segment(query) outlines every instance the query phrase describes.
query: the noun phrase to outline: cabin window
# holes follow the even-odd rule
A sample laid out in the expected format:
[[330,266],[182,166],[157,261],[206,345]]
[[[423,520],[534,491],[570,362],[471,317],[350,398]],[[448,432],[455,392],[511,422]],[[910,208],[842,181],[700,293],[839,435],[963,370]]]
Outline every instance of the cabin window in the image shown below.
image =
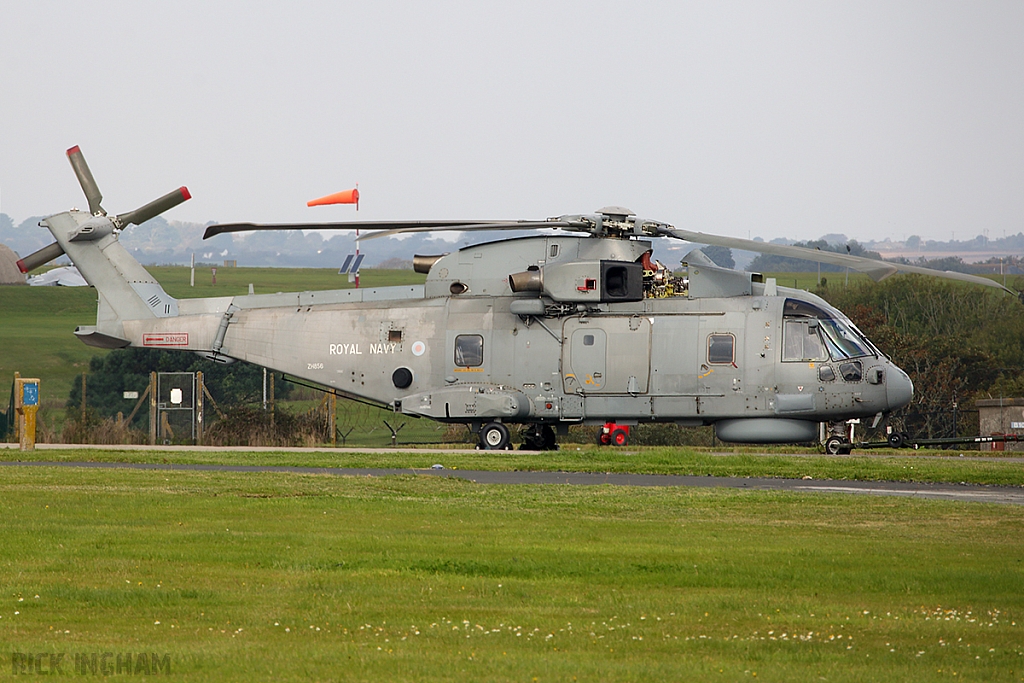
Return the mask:
[[483,364],[483,337],[479,335],[458,335],[455,340],[455,349],[454,353],[456,365],[462,367],[476,367]]
[[818,361],[828,359],[818,332],[818,320],[802,319],[785,319],[784,324],[783,354],[782,361]]
[[729,364],[734,363],[735,357],[735,337],[731,334],[711,334],[708,338],[708,347],[707,356],[709,364]]

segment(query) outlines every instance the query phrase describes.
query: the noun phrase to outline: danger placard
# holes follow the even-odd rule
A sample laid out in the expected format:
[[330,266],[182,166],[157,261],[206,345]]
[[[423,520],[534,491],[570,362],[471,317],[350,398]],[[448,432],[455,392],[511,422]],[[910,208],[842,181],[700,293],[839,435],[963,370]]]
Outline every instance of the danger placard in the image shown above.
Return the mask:
[[143,346],[169,347],[188,346],[188,333],[165,333],[161,334],[143,334]]

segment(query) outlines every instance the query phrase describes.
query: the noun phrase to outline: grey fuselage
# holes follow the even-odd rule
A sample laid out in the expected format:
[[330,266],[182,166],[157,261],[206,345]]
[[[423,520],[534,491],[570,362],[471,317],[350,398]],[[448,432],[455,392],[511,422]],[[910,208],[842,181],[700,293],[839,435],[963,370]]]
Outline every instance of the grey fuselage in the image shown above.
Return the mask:
[[[715,424],[723,440],[761,442],[805,441],[817,437],[817,424],[886,413],[908,403],[913,389],[906,374],[875,349],[844,316],[814,294],[761,281],[759,275],[719,269],[698,252],[691,255],[686,279],[653,285],[649,241],[567,235],[527,237],[468,246],[434,260],[424,285],[174,300],[118,244],[116,232],[74,242],[75,230],[89,215],[69,211],[45,222],[100,297],[97,325],[75,331],[87,343],[103,347],[133,346],[195,351],[208,358],[245,360],[413,415],[477,426],[490,422],[550,424],[670,422],[688,426]],[[515,273],[526,283],[513,291]],[[848,337],[831,343],[828,334]]]

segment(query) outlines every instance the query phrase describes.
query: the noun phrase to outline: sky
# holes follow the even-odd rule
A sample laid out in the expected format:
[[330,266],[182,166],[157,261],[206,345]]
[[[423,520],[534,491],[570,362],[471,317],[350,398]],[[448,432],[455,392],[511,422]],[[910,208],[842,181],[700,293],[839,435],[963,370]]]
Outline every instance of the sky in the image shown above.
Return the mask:
[[[1024,2],[753,2],[449,1],[137,2],[0,2],[0,211],[18,221],[86,205],[64,151],[80,144],[112,214],[126,212],[184,184],[194,199],[164,214],[169,221],[278,222],[439,219],[537,219],[618,205],[679,227],[737,237],[812,239],[835,232],[863,241],[920,236],[930,239],[998,238],[1024,229]],[[360,212],[349,206],[307,208],[306,201],[359,183]]]

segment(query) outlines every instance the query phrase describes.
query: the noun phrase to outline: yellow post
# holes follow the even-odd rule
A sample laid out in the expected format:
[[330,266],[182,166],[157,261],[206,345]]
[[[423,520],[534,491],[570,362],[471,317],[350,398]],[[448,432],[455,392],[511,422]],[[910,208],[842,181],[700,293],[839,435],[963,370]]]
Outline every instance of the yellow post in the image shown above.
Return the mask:
[[36,441],[36,415],[39,404],[39,391],[40,381],[36,378],[23,378],[17,377],[15,389],[17,417],[19,425],[20,445],[21,450],[34,450]]

